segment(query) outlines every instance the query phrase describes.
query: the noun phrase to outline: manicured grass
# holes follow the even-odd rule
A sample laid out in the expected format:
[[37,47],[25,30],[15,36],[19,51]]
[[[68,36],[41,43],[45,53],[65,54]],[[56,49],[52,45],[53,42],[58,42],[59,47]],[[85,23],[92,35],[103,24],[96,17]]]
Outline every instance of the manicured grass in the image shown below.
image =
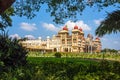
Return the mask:
[[76,63],[81,64],[86,64],[87,65],[91,64],[95,64],[99,63],[95,60],[88,59],[76,58],[64,58],[66,57],[62,58],[48,57],[29,57],[27,58],[30,63],[39,64],[41,64],[43,62],[51,62],[64,63],[74,63],[78,64]]
[[[103,59],[103,58],[107,60],[120,61],[120,54],[114,53],[91,53],[93,54],[89,53],[62,53],[61,51],[61,57],[63,58],[67,58],[65,57],[70,58],[81,58],[85,59],[83,58],[94,59]],[[47,53],[41,54],[43,53],[32,51],[34,52],[29,52],[28,56],[31,57],[55,57],[54,54],[56,53]]]

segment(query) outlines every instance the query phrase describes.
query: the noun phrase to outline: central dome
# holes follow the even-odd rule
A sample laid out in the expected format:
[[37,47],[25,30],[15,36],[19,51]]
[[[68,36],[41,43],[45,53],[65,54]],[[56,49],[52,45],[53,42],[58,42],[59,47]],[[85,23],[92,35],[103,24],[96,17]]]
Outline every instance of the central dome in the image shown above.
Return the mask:
[[69,29],[65,26],[64,25],[63,30],[67,30]]
[[99,37],[96,37],[96,40],[100,40]]
[[75,24],[74,29],[78,29],[78,26],[76,25]]

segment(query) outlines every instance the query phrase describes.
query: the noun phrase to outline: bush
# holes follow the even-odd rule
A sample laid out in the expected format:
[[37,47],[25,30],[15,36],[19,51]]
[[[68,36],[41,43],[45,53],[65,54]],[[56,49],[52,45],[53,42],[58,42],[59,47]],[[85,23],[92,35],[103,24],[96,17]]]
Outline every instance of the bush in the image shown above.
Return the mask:
[[57,52],[53,55],[57,58],[61,58],[61,53],[59,52]]
[[26,57],[28,56],[26,56],[28,52],[21,46],[23,45],[20,45],[18,40],[17,39],[13,39],[9,38],[7,34],[5,33],[0,33],[0,61],[2,61],[6,67],[15,67],[23,65],[27,64],[26,63]]

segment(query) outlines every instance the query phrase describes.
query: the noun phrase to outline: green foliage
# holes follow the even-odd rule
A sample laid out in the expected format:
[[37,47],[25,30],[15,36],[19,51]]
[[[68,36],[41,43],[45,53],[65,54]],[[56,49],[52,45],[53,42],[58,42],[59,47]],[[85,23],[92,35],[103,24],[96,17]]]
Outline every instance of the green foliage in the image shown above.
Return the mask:
[[47,5],[46,12],[49,12],[52,17],[54,18],[53,21],[58,24],[60,23],[64,23],[66,21],[64,20],[70,19],[74,21],[78,20],[77,19],[76,16],[79,15],[83,14],[81,13],[86,9],[84,8],[91,7],[92,9],[92,6],[97,7],[99,12],[101,10],[105,7],[108,7],[112,5],[120,6],[115,4],[120,2],[116,0],[112,1],[108,0],[110,1],[104,0],[86,0],[88,1],[84,0],[58,0],[60,1],[56,0],[58,1],[54,0],[25,0],[23,1],[16,1],[14,5],[14,7],[16,15],[22,16],[26,16],[26,17],[31,19],[32,18],[35,16],[35,12],[39,11],[41,7],[42,6]]
[[9,38],[7,34],[3,32],[3,33],[0,34],[0,61],[3,62],[4,66],[7,67],[14,67],[21,66],[26,64],[27,51],[21,46],[23,45],[20,45],[18,40],[17,39],[13,39]]
[[119,74],[120,74],[120,63],[116,61],[115,63],[114,61],[112,68],[112,72]]
[[11,7],[7,9],[4,13],[0,14],[0,30],[4,30],[6,27],[11,26],[12,26],[12,21],[11,16],[15,15],[14,14],[14,9]]
[[[80,58],[79,60],[75,58],[70,58],[68,60],[64,61],[65,58],[42,58],[34,57],[34,61],[33,58],[29,58],[28,61],[29,61],[27,65],[20,67],[14,68],[16,69],[9,68],[9,70],[5,72],[1,72],[0,75],[0,79],[5,80],[119,80],[120,78],[119,73],[120,75],[120,62],[101,61],[96,63],[94,63],[94,61],[89,62],[89,64],[86,64],[86,60],[84,60],[84,64]],[[69,61],[70,59],[72,60],[70,61]]]
[[108,49],[106,48],[101,51],[101,52],[108,53],[106,52],[113,53],[118,53],[118,51],[114,49]]
[[61,58],[61,53],[59,52],[57,52],[53,55],[57,58]]
[[98,28],[96,30],[96,35],[101,36],[105,35],[106,34],[115,33],[120,32],[120,25],[119,27],[120,23],[120,10],[117,10],[111,13],[108,13],[108,15],[104,21],[102,21]]

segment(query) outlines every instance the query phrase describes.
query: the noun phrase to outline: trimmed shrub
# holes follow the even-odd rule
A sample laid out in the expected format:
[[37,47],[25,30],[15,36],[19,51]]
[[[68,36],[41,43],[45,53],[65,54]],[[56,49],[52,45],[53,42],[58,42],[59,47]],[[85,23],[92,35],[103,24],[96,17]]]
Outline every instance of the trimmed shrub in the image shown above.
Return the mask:
[[57,52],[53,55],[57,58],[61,58],[61,53],[59,52]]

